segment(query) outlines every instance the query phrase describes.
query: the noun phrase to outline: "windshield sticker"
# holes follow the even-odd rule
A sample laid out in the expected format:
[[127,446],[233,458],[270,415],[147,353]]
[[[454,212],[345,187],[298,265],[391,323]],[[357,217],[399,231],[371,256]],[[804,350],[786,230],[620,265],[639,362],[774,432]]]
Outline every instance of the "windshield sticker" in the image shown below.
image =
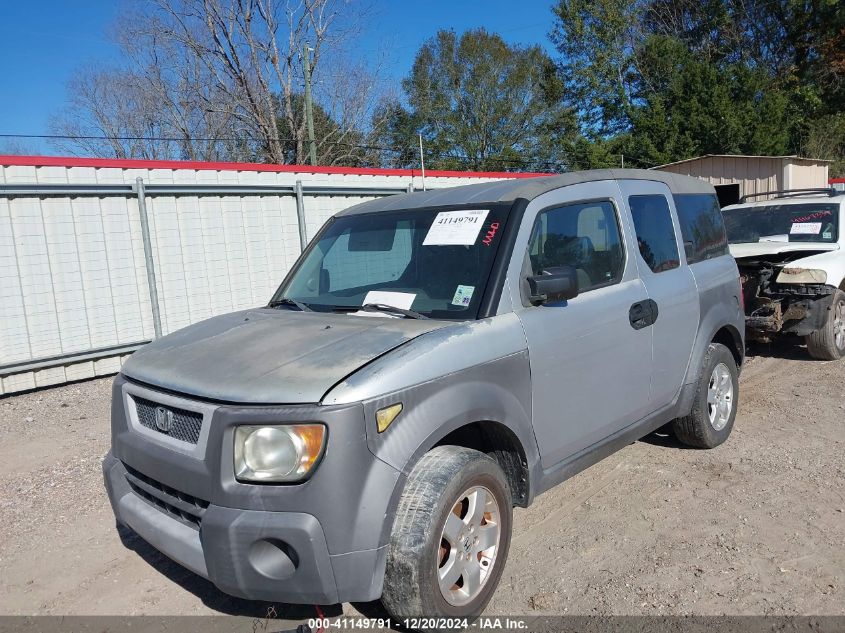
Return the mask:
[[791,227],[790,234],[795,235],[818,235],[822,229],[822,222],[794,222]]
[[822,236],[824,240],[825,239],[829,239],[828,240],[833,238],[832,232],[828,231],[825,231]]
[[[416,293],[410,293],[383,291],[369,291],[364,298],[362,305],[371,304],[385,304],[396,308],[405,309],[410,309],[416,297]],[[387,313],[360,311],[352,313],[357,316],[373,316],[377,317],[402,318],[397,315]]]
[[487,232],[485,237],[482,241],[486,246],[490,246],[500,226],[498,222],[492,222],[489,229]]
[[452,301],[452,305],[465,307],[469,305],[471,301],[475,288],[474,286],[458,285]]
[[437,214],[423,242],[423,246],[454,245],[473,245],[477,238],[490,210],[462,210],[458,211],[441,212]]
[[833,213],[829,210],[821,210],[793,220],[793,222],[798,223],[808,222],[812,220],[820,219],[826,217],[832,217]]

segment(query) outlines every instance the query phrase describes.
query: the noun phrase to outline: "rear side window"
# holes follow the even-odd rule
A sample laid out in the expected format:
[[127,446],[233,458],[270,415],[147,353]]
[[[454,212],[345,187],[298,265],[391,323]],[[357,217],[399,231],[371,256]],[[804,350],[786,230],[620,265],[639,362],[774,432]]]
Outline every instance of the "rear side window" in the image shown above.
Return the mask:
[[621,235],[614,206],[608,201],[598,201],[570,205],[547,210],[538,215],[528,249],[534,276],[561,266],[571,266],[576,269],[580,292],[618,282],[621,278],[624,267],[624,255],[621,243]]
[[675,205],[677,210],[688,261],[691,264],[728,254],[728,243],[723,216],[716,196],[708,194],[679,194],[674,196]]
[[677,268],[680,264],[678,247],[671,216],[671,212],[666,197],[662,195],[641,195],[628,197],[628,201],[634,223],[637,241],[641,256],[653,272],[658,273]]

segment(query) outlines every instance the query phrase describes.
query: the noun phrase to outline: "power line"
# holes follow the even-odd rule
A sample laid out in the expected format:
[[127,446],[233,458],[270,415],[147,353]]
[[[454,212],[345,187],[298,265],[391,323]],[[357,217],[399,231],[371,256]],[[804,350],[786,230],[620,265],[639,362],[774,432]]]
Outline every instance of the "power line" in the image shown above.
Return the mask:
[[[137,136],[34,134],[16,134],[2,133],[0,138],[80,141],[84,140],[115,141],[167,142],[180,143],[190,142],[213,143],[241,143],[246,142],[261,143],[265,140],[249,136],[227,137],[208,137]],[[425,155],[430,158],[459,161],[465,163],[492,163],[508,166],[528,166],[566,172],[568,168],[564,162],[550,160],[486,157],[479,159],[468,156],[446,152],[439,152],[426,149]],[[321,146],[341,147],[366,151],[413,155],[419,150],[414,146],[400,148],[342,141],[323,140],[317,143]],[[626,154],[627,160],[633,164],[652,167],[660,164],[649,160]],[[307,139],[278,138],[278,143],[294,143],[301,142],[307,146]]]
[[[206,142],[210,143],[225,142],[248,142],[263,143],[263,139],[246,136],[236,137],[221,137],[203,138],[195,137],[141,136],[74,135],[47,134],[0,134],[0,138],[59,140],[77,141],[86,140],[115,141],[172,142],[176,143],[193,142]],[[427,150],[426,154],[430,157],[435,157],[440,159],[461,161],[465,163],[478,162],[494,163],[503,165],[540,167],[562,171],[566,169],[565,165],[558,161],[528,160],[488,157],[477,159],[467,156]],[[367,151],[388,152],[396,154],[415,152],[416,148],[400,148],[326,140],[318,145],[342,147]],[[280,138],[276,141],[282,143],[297,143],[298,139]],[[300,142],[306,143],[304,139]]]
[[[260,142],[260,139],[255,139],[251,137],[223,137],[203,138],[197,137],[135,136],[80,135],[60,135],[52,134],[48,135],[26,134],[0,134],[0,138],[29,138],[49,140],[98,140],[121,141],[182,142],[190,141],[197,142],[229,142],[252,141]],[[278,142],[296,142],[296,139],[288,139],[278,138]]]
[[[261,143],[265,140],[249,136],[227,137],[208,137],[135,136],[79,135],[1,133],[0,138],[80,141],[84,140],[115,141],[167,142],[180,143],[191,142],[214,143],[241,143],[246,142]],[[465,163],[493,163],[508,166],[519,166],[548,169],[558,171],[567,171],[569,166],[560,161],[488,157],[477,159],[467,156],[445,152],[437,152],[426,148],[425,155],[430,158],[459,161]],[[342,147],[365,151],[382,152],[411,155],[417,152],[417,147],[399,148],[341,141],[324,140],[317,143],[321,146]],[[660,164],[637,156],[625,154],[629,161],[635,164],[650,167]],[[308,143],[305,139],[280,138],[276,140],[280,143]]]

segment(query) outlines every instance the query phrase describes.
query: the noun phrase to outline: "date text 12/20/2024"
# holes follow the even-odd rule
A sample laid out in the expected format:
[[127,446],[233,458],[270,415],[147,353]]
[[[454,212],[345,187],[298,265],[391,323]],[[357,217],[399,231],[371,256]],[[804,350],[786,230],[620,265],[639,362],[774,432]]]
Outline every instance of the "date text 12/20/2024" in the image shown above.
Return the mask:
[[448,630],[461,631],[466,629],[508,631],[521,631],[529,629],[527,619],[506,617],[480,617],[472,621],[465,618],[428,618],[424,617],[403,619],[398,621],[390,618],[357,618],[339,617],[337,618],[317,618],[308,620],[308,627],[313,631],[352,630],[390,630],[397,625],[402,628],[413,630]]

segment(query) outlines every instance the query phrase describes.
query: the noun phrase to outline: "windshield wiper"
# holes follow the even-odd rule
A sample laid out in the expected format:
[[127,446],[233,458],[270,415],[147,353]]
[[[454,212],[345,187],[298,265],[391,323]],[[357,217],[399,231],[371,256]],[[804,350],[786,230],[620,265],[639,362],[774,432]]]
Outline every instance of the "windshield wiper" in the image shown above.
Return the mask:
[[361,306],[361,310],[368,312],[381,312],[402,315],[409,318],[420,319],[428,319],[429,317],[415,311],[396,307],[388,304],[378,303],[367,303]]
[[333,311],[346,311],[351,312],[355,311],[376,312],[381,312],[389,314],[397,314],[408,318],[421,319],[429,319],[429,317],[414,311],[400,308],[388,304],[378,303],[368,303],[361,306],[334,306]]
[[313,311],[307,304],[290,298],[285,298],[272,301],[267,305],[271,308],[281,306],[295,307],[302,311]]

